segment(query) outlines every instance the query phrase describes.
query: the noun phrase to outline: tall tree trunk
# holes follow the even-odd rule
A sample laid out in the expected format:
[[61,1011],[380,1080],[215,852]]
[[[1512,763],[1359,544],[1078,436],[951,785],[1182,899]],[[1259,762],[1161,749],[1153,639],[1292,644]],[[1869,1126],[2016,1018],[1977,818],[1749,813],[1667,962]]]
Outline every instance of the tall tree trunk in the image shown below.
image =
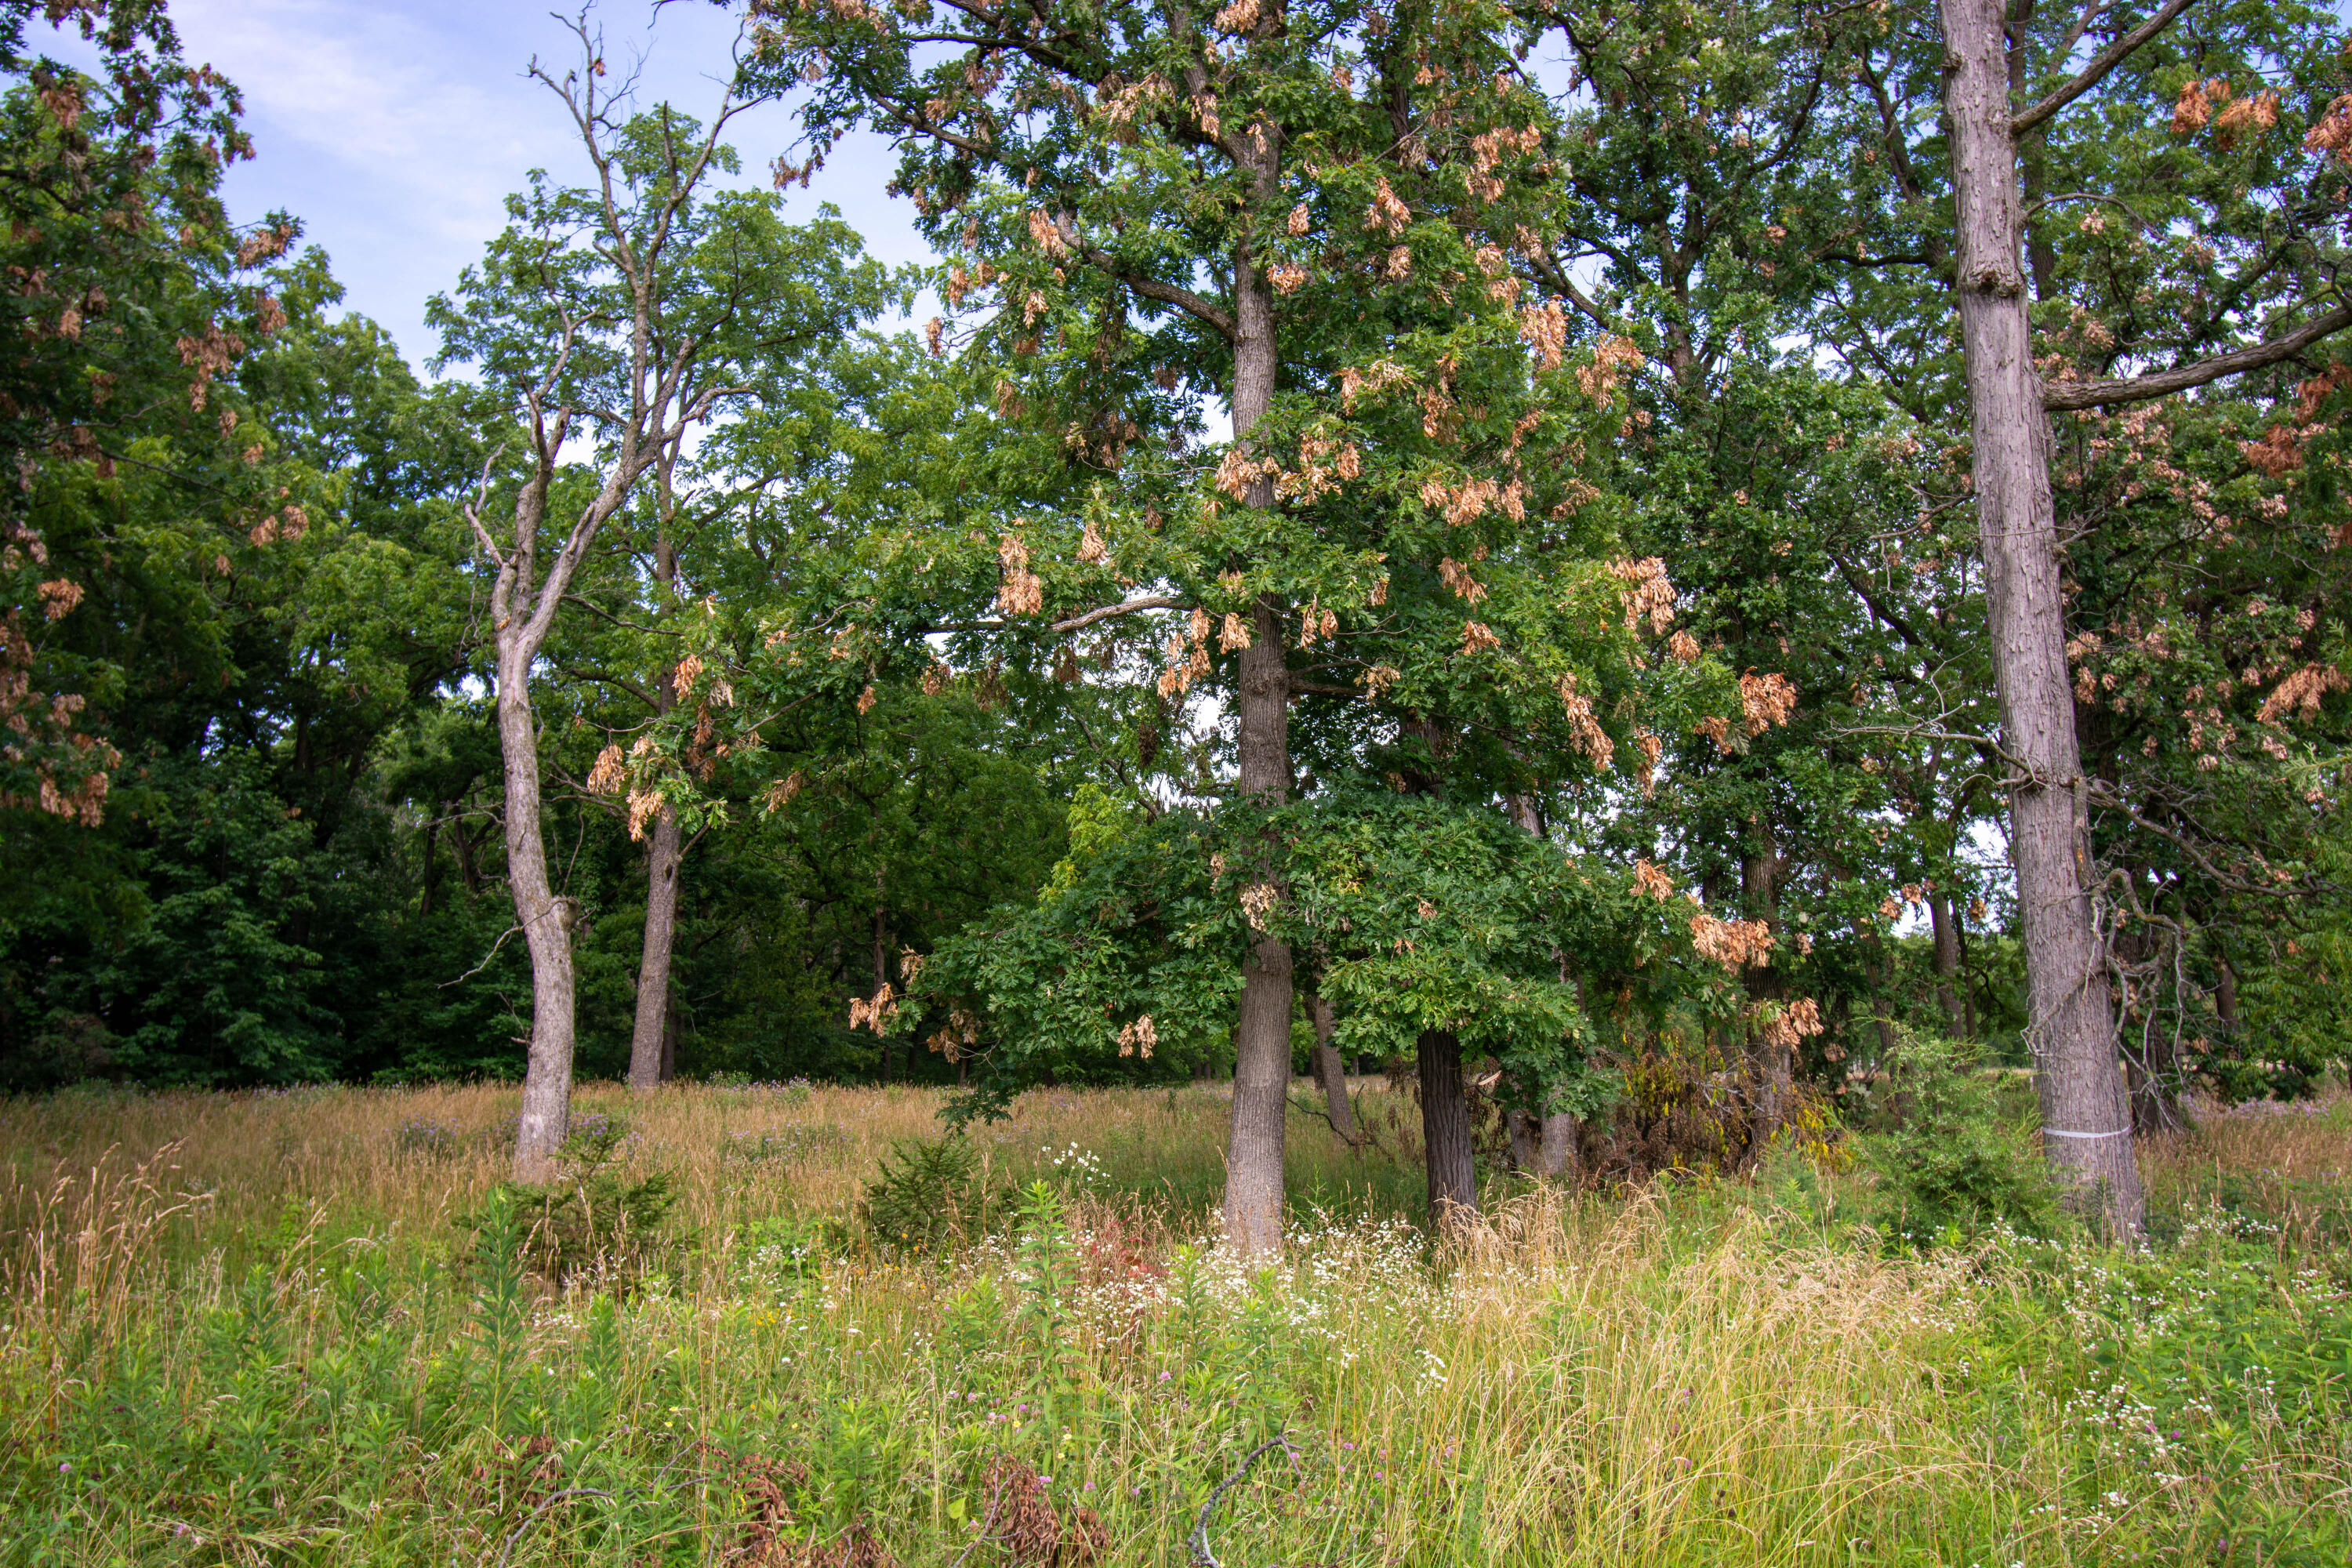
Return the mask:
[[[875,995],[878,996],[887,981],[887,958],[886,910],[877,902],[872,916],[872,961]],[[886,1086],[891,1078],[892,1052],[889,1037],[882,1033],[879,1020],[877,1020],[877,1032],[879,1042],[879,1079]],[[877,872],[877,894],[881,882],[881,874]]]
[[[1749,1049],[1759,1086],[1759,1114],[1755,1140],[1759,1147],[1776,1134],[1787,1120],[1793,1097],[1793,1048],[1767,1038],[1759,1028],[1751,1034]],[[1762,815],[1756,825],[1757,837],[1741,861],[1742,909],[1746,918],[1763,921],[1777,937],[1782,927],[1778,916],[1780,858],[1774,826],[1769,815]],[[1787,991],[1782,971],[1769,963],[1744,971],[1743,986],[1753,1002],[1770,1003],[1780,1000]]]
[[[1286,1120],[1291,1071],[1289,1029],[1294,1003],[1292,956],[1286,943],[1268,935],[1255,942],[1244,963],[1244,991],[1240,999],[1223,1217],[1228,1242],[1244,1256],[1275,1252],[1282,1244]],[[1235,703],[1239,731],[1238,785],[1243,799],[1272,804],[1285,800],[1291,783],[1287,738],[1289,690],[1280,602],[1268,594],[1252,606],[1250,647],[1241,650]],[[1235,249],[1234,280],[1237,336],[1232,406],[1234,438],[1244,444],[1270,406],[1278,367],[1271,291],[1246,242]],[[1270,508],[1275,500],[1270,479],[1253,482],[1244,498],[1253,507]],[[1267,146],[1253,181],[1270,187],[1275,181],[1276,151]]]
[[1426,1174],[1432,1228],[1445,1233],[1475,1219],[1478,1211],[1473,1142],[1458,1037],[1448,1030],[1422,1030],[1417,1041],[1419,1084],[1423,1105]]
[[419,911],[420,918],[429,917],[433,910],[433,897],[436,880],[436,845],[438,820],[435,818],[426,820],[422,832],[422,870]]
[[1963,1037],[1973,1041],[1979,1037],[1975,993],[1975,979],[1969,956],[1966,918],[1961,906],[1956,904],[1951,907],[1952,921],[1958,962],[1958,981],[1962,1010]]
[[1959,944],[1949,895],[1941,889],[1929,889],[1927,897],[1933,937],[1933,970],[1937,979],[1937,994],[1939,1005],[1953,1030],[1963,1031],[1962,1011],[1955,982],[1959,971]]
[[683,855],[680,829],[674,809],[665,805],[656,818],[647,847],[648,891],[635,1007],[628,1081],[632,1090],[651,1091],[670,1076],[666,1067],[671,966],[675,937],[678,875]]
[[2214,999],[2218,1029],[2224,1040],[2234,1040],[2239,1031],[2239,1008],[2237,984],[2233,968],[2227,960],[2217,960]]
[[1324,1089],[1328,1117],[1335,1132],[1352,1148],[1360,1145],[1361,1136],[1349,1095],[1345,1065],[1332,1042],[1335,1028],[1332,1004],[1319,994],[1310,994],[1306,1001],[1315,1037],[1312,1060],[1315,1078]]
[[571,938],[574,906],[552,894],[542,837],[541,784],[536,731],[528,682],[537,647],[510,631],[499,637],[496,706],[504,766],[504,807],[509,884],[533,970],[533,1018],[513,1162],[514,1180],[530,1184],[553,1179],[556,1154],[568,1134],[568,1109],[574,1041],[574,981]]
[[2023,774],[2012,786],[2012,842],[2029,992],[2028,1042],[2034,1054],[2047,1156],[2079,1204],[2097,1206],[2113,1230],[2135,1235],[2142,1225],[2143,1201],[2097,928],[2087,888],[2090,855],[2085,794],[2064,655],[2064,612],[2048,462],[2049,426],[2033,362],[2021,256],[2021,207],[2004,47],[2003,0],[1941,0],[1959,254],[1958,288],[1974,447],[1973,471],[2004,748]]
[[[670,973],[677,921],[677,879],[684,852],[675,810],[665,804],[656,818],[647,850],[648,888],[628,1079],[632,1090],[649,1091],[670,1076],[667,1062]],[[656,531],[652,574],[658,588],[657,607],[666,610],[674,594],[677,561],[668,525],[674,510],[672,479],[677,452],[667,450],[655,468]],[[677,699],[676,669],[666,668],[656,682],[653,695],[656,717],[671,712]]]

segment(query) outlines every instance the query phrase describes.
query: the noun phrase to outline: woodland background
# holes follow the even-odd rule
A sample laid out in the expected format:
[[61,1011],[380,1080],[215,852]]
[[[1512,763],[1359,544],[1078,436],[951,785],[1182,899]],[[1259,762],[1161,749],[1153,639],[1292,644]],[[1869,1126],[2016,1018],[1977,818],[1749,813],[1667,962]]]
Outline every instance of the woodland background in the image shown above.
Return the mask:
[[[234,86],[180,59],[161,5],[9,5],[4,200],[6,722],[0,1087],[380,1084],[520,1075],[533,980],[507,885],[488,621],[494,570],[465,510],[531,483],[516,389],[573,287],[594,170],[517,171],[513,228],[433,311],[440,344],[400,344],[340,309],[297,214],[232,226],[219,174],[245,153]],[[578,1071],[627,1069],[646,935],[651,818],[680,819],[674,964],[661,1015],[663,1073],[845,1080],[1150,1082],[1230,1071],[1228,1019],[1091,1046],[1041,1016],[960,1041],[944,994],[852,1026],[943,944],[976,989],[1032,961],[1014,937],[1121,847],[1210,821],[1236,777],[1233,709],[1181,606],[1106,620],[1080,637],[1018,624],[1031,551],[1057,597],[1232,475],[1211,349],[1148,293],[1086,283],[1012,184],[929,188],[910,163],[939,270],[886,269],[777,170],[776,190],[695,191],[666,287],[681,301],[751,298],[726,320],[724,410],[633,486],[583,563],[533,671],[555,891],[577,902]],[[1690,688],[1646,710],[1607,677],[1561,754],[1591,766],[1510,776],[1509,729],[1477,710],[1469,636],[1486,568],[1449,554],[1429,595],[1466,603],[1444,701],[1345,674],[1296,699],[1301,798],[1451,792],[1622,876],[1635,866],[1778,941],[1747,1021],[1672,1026],[1664,1003],[1591,1058],[1694,1082],[1732,1068],[1798,997],[1795,1077],[1833,1101],[1907,1030],[1981,1041],[1991,1059],[2028,1062],[1970,483],[1933,19],[1897,6],[1626,4],[1556,12],[1538,5],[1431,20],[1533,58],[1517,121],[1526,142],[1495,148],[1528,242],[1494,253],[1505,328],[1535,300],[1532,410],[1576,404],[1576,494],[1558,523],[1516,528],[1496,567],[1552,581],[1621,568],[1630,635],[1645,562],[1672,589],[1632,667],[1683,668]],[[2250,374],[2112,413],[2061,415],[2053,455],[2084,766],[2121,1030],[2159,1120],[2165,1095],[2305,1093],[2351,1049],[2343,407],[2352,374],[2324,338]],[[2198,5],[2053,122],[2025,154],[2035,352],[2046,379],[2095,379],[2185,361],[2278,333],[2336,297],[2352,83],[2341,21],[2330,10],[2249,2]],[[751,8],[750,110],[830,126],[893,99],[846,65],[824,89],[797,73],[829,28],[887,27],[858,7]],[[1340,323],[1401,287],[1386,179],[1333,220],[1373,237],[1305,286],[1299,363],[1369,362]],[[662,188],[664,162],[702,129],[648,103],[611,110],[606,140],[629,190]],[[2053,71],[2139,18],[2017,8],[2021,68]],[[563,447],[547,480],[557,510],[583,504],[612,469],[601,426]],[[96,29],[103,71],[82,78],[42,57],[49,27]],[[857,638],[811,674],[778,635]],[[898,325],[929,288],[950,302],[927,330]],[[1381,841],[1406,864],[1423,840],[1408,820]]]

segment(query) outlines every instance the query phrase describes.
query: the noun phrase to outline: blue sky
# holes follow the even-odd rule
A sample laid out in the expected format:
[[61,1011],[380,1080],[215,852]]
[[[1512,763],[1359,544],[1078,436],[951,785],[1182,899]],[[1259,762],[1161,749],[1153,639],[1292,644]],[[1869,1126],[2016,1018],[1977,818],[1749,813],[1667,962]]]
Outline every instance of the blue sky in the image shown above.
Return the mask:
[[[210,62],[242,89],[257,157],[233,169],[226,186],[234,218],[247,223],[279,206],[303,220],[306,240],[325,249],[347,291],[344,306],[379,321],[419,367],[436,345],[422,321],[427,297],[448,288],[503,224],[502,200],[535,165],[576,180],[584,166],[560,102],[524,74],[532,58],[571,65],[577,45],[544,0],[173,0],[171,8],[190,62]],[[590,18],[604,32],[612,71],[641,61],[640,97],[648,105],[664,98],[702,119],[718,100],[735,33],[735,14],[698,0],[605,0]],[[788,216],[814,216],[819,201],[833,201],[885,261],[929,259],[907,204],[882,194],[895,163],[887,146],[871,136],[842,149],[806,189],[789,193]],[[743,154],[745,182],[765,182],[767,164],[794,134],[788,110],[763,105],[732,123],[730,139]]]

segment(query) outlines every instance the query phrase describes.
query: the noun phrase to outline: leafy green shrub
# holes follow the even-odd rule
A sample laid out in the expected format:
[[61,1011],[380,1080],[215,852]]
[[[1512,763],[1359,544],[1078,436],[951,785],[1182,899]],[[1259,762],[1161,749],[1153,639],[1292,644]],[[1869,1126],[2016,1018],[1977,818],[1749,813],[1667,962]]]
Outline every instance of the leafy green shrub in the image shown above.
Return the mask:
[[1883,1231],[1921,1246],[1962,1243],[1998,1223],[2032,1234],[2045,1234],[2057,1223],[2059,1195],[2032,1144],[2028,1123],[2002,1112],[1995,1079],[1983,1070],[1973,1046],[1898,1029],[1897,1047],[1864,1100],[1858,1120],[1877,1136],[1868,1139],[1869,1158],[1879,1177],[1878,1222]]
[[984,1228],[993,1206],[977,1152],[961,1132],[937,1140],[902,1142],[895,1146],[898,1165],[884,1158],[878,1179],[867,1186],[859,1210],[865,1231],[874,1246],[880,1250],[934,1254]]
[[[631,1136],[625,1121],[597,1112],[579,1117],[558,1155],[564,1173],[545,1184],[506,1184],[495,1190],[489,1206],[462,1221],[476,1232],[478,1247],[492,1232],[510,1237],[514,1255],[525,1267],[562,1282],[587,1270],[624,1285],[656,1268],[675,1244],[661,1229],[677,1196],[668,1172],[654,1172],[633,1183],[614,1167],[618,1152]],[[492,1226],[490,1219],[502,1204],[511,1210],[513,1222]]]

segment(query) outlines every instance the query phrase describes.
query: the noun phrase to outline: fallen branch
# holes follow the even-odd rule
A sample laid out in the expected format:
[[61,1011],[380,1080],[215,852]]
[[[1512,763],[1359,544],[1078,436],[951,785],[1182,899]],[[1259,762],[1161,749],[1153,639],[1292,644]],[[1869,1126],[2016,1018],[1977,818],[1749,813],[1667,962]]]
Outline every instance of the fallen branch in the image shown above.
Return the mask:
[[1275,1436],[1261,1444],[1244,1459],[1237,1469],[1216,1487],[1201,1509],[1196,1526],[1188,1542],[1192,1561],[1201,1568],[1223,1568],[1212,1551],[1208,1532],[1212,1514],[1226,1492],[1244,1479],[1259,1458],[1271,1448],[1286,1446],[1286,1434],[1278,1431]]
[[541,1501],[508,1536],[497,1560],[497,1568],[505,1568],[519,1540],[541,1513],[557,1502],[581,1496],[591,1496],[612,1500],[616,1494],[604,1489],[586,1488],[572,1488],[554,1492]]

